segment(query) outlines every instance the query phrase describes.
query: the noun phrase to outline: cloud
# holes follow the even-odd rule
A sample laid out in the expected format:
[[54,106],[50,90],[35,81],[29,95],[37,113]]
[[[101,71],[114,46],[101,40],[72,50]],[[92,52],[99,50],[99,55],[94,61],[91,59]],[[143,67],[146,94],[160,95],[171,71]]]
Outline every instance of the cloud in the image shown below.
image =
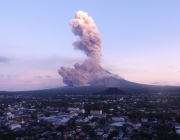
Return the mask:
[[42,79],[42,76],[34,76],[35,79]]
[[167,84],[169,82],[152,82],[154,83],[149,83],[152,84],[156,85],[163,84]]
[[31,81],[23,81],[26,83],[31,83]]
[[180,86],[180,83],[178,83],[174,85],[179,86]]
[[68,58],[68,57],[55,56],[45,57],[47,58],[40,57],[40,58],[36,56],[28,56],[28,58],[23,58],[26,56],[22,57],[21,57],[13,61],[13,62],[11,66],[17,67],[15,68],[20,70],[19,71],[23,72],[23,73],[35,71],[40,71],[51,70],[57,70],[61,65],[66,66],[70,66],[74,64],[76,62],[82,63],[84,59],[84,57],[75,58],[73,57]]
[[43,76],[46,78],[50,79],[52,77],[50,76]]
[[0,63],[7,63],[11,60],[9,58],[0,56]]
[[5,76],[9,79],[11,79],[13,77],[10,75]]
[[19,77],[19,75],[4,75],[3,79],[4,78],[7,78],[5,79],[9,80]]
[[14,78],[18,78],[20,76],[18,75],[0,75],[0,78],[10,79]]
[[4,75],[0,75],[0,78],[4,78],[6,76]]
[[11,75],[14,77],[19,77],[21,75]]

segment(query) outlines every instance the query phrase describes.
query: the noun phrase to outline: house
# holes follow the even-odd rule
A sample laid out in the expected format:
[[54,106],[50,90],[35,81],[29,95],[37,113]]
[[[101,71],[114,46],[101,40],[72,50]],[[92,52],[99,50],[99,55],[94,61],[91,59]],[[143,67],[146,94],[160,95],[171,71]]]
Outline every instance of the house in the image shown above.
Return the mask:
[[74,122],[79,123],[85,123],[89,122],[89,118],[84,118],[86,119],[78,119]]
[[67,111],[68,109],[70,112],[74,111],[78,111],[79,109],[80,108],[68,107]]
[[23,115],[24,112],[21,110],[13,110],[10,112],[16,115]]
[[80,112],[84,114],[85,113],[85,109],[81,109],[81,111]]
[[21,125],[19,124],[10,124],[9,127],[10,130],[13,130],[17,128],[21,128]]
[[126,120],[122,117],[112,117],[112,120],[116,122],[124,122]]
[[178,129],[177,128],[176,133],[180,135],[180,129]]
[[108,137],[108,134],[104,134],[103,137],[105,139],[109,138]]
[[136,123],[134,124],[131,125],[135,128],[133,129],[139,129],[141,127],[141,123]]
[[180,131],[180,125],[178,124],[176,124],[175,127],[175,129],[179,129]]
[[118,136],[120,139],[123,138],[124,133],[123,132],[119,132]]
[[6,118],[7,120],[12,119],[16,116],[10,112],[6,112],[8,113],[4,113],[6,114]]
[[116,122],[110,125],[114,126],[121,127],[126,123],[124,122]]
[[106,114],[101,112],[103,111],[101,110],[91,110],[90,113],[93,117],[102,118],[106,118]]
[[147,123],[148,121],[148,119],[146,118],[142,118],[141,121],[143,123]]
[[100,136],[104,134],[104,131],[102,129],[98,129],[97,131],[97,135]]
[[90,113],[92,115],[101,115],[102,114],[102,110],[91,110]]

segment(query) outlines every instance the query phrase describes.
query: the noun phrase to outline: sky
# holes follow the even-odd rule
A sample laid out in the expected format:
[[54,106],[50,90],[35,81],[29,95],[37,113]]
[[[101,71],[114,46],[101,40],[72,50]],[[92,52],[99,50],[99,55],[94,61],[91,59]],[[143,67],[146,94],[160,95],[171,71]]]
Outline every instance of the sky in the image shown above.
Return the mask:
[[80,10],[88,13],[94,20],[102,37],[102,54],[101,63],[103,67],[112,73],[117,74],[125,79],[130,81],[144,84],[161,85],[171,85],[180,86],[180,7],[180,0],[151,0],[147,1],[141,0],[132,1],[128,0],[124,1],[119,0],[107,1],[97,1],[93,0],[89,1],[79,0],[55,0],[51,1],[47,0],[34,0],[28,1],[20,0],[16,1],[12,0],[7,1],[0,1],[0,91],[6,90],[7,91],[28,90],[50,88],[65,86],[62,81],[62,77],[57,73],[61,66],[72,67],[77,62],[81,63],[86,59],[86,55],[80,51],[74,50],[72,43],[77,40],[77,36],[74,36],[69,25],[69,20],[74,18],[76,12]]

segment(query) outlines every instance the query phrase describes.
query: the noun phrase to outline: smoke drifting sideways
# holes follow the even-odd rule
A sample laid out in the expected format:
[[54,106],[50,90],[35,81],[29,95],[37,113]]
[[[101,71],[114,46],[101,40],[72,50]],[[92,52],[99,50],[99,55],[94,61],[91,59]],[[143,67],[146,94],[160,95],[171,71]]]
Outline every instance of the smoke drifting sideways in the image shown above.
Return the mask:
[[85,60],[83,64],[79,64],[79,63],[74,64],[74,68],[69,68],[61,67],[58,73],[63,77],[63,81],[66,85],[71,86],[86,86],[90,85],[96,80],[106,77],[110,77],[119,78],[119,76],[117,75],[112,74],[101,67],[100,63],[101,55],[102,57],[101,50],[101,44],[102,40],[96,25],[91,17],[86,13],[82,11],[77,11],[74,19],[70,20],[70,24],[72,31],[73,32],[75,36],[79,36],[79,38],[75,43],[74,41],[73,45],[76,50],[80,50],[86,54],[88,58]]

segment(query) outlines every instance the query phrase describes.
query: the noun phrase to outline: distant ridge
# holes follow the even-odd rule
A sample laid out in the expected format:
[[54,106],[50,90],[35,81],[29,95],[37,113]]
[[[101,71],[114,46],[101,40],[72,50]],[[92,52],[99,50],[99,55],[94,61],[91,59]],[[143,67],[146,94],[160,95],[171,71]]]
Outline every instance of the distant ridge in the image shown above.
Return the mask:
[[50,94],[48,95],[57,94],[88,94],[99,93],[106,90],[106,89],[114,87],[117,88],[117,89],[113,89],[116,91],[118,89],[120,90],[124,92],[132,94],[149,93],[161,93],[165,92],[174,93],[180,93],[180,86],[168,86],[152,85],[148,85],[136,83],[122,79],[115,78],[111,77],[106,77],[101,79],[100,79],[93,82],[92,83],[90,86],[69,86],[56,88],[48,89],[37,90],[23,91],[7,91],[9,92],[4,91],[0,91],[0,94],[13,94],[11,95],[18,94],[28,94],[39,95]]
[[95,93],[92,95],[122,95],[129,94],[127,92],[123,91],[116,87],[113,87],[109,88],[101,92]]
[[91,86],[96,86],[113,87],[117,87],[122,90],[127,92],[128,93],[149,93],[166,92],[176,92],[180,93],[180,86],[171,86],[155,85],[149,85],[137,83],[125,80],[126,79],[122,79],[113,77],[105,77],[100,79],[99,79],[92,82]]

